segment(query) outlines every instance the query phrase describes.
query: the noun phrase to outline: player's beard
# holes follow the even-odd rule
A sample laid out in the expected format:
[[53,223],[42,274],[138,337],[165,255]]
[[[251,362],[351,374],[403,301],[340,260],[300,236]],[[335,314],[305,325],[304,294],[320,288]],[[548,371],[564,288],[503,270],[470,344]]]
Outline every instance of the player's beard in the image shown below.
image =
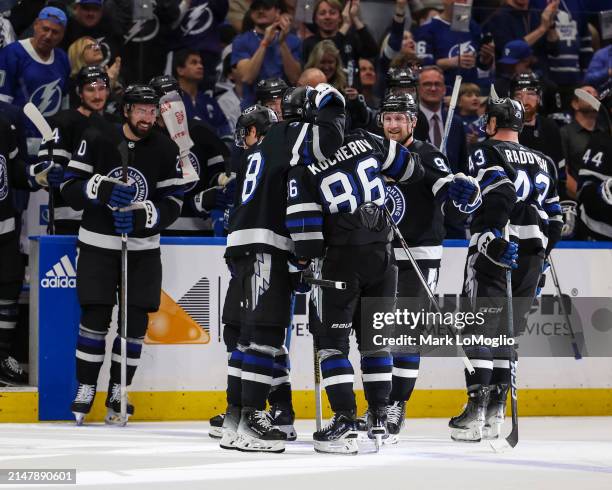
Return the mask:
[[133,133],[135,135],[140,138],[144,138],[148,136],[152,130],[153,126],[152,123],[146,130],[144,129],[139,128],[138,126],[133,124],[129,118],[126,121],[130,129]]

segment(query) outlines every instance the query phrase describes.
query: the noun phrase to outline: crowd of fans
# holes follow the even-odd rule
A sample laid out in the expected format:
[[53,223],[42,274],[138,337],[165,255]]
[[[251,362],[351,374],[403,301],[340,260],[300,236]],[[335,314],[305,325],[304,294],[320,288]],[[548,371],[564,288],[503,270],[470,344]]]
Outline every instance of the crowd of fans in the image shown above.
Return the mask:
[[[14,58],[12,46],[20,42],[42,65],[56,59],[65,60],[57,72],[64,105],[75,104],[74,76],[83,65],[103,65],[110,78],[113,96],[107,110],[115,112],[123,90],[130,83],[146,81],[167,72],[178,80],[189,117],[209,123],[221,138],[231,141],[240,110],[256,102],[258,82],[279,78],[289,85],[313,85],[326,80],[345,94],[350,125],[377,132],[377,110],[387,90],[409,90],[418,96],[420,111],[416,137],[441,146],[448,112],[448,100],[457,74],[463,77],[457,107],[450,125],[446,151],[454,171],[466,171],[469,146],[485,138],[478,122],[493,85],[498,95],[520,98],[526,109],[526,127],[520,141],[549,155],[558,164],[563,197],[575,198],[577,173],[588,136],[606,130],[593,108],[574,96],[574,88],[582,88],[596,97],[612,76],[612,47],[604,43],[598,13],[610,7],[606,1],[572,0],[492,0],[465,2],[412,0],[362,1],[317,0],[156,0],[148,10],[132,0],[2,0],[0,23],[0,100],[19,105],[22,66]],[[461,3],[473,3],[471,18],[458,19],[453,10]],[[364,12],[377,9],[376,22],[370,22]],[[387,19],[380,25],[381,12],[387,12]],[[48,107],[48,116],[61,107]]]

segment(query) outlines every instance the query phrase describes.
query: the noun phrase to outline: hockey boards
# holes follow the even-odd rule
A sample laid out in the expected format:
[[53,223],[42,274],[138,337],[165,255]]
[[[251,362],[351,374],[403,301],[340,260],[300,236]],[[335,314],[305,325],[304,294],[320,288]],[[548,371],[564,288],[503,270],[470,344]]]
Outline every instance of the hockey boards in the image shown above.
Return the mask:
[[190,136],[187,121],[185,106],[178,92],[173,91],[163,96],[160,100],[160,113],[168,131],[170,137],[177,145],[179,149],[179,155],[183,176],[184,183],[188,183],[198,181],[199,177],[195,169],[192,164],[189,156],[190,150],[194,143]]

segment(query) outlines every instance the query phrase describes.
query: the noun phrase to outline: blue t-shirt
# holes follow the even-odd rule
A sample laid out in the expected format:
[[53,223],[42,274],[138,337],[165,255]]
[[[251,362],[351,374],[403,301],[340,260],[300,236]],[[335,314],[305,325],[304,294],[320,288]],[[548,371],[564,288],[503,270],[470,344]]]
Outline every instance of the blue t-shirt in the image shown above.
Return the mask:
[[220,138],[229,137],[232,132],[226,117],[215,99],[207,94],[203,91],[198,91],[194,103],[189,94],[183,92],[182,97],[185,107],[188,119],[194,119],[206,122],[214,129]]
[[[263,79],[274,78],[286,78],[284,73],[279,43],[275,41],[268,47],[258,76],[252,84],[244,84],[243,89],[243,99],[241,105],[243,109],[255,103],[255,88],[258,82]],[[232,56],[231,61],[233,66],[243,59],[251,59],[259,46],[264,34],[259,34],[252,30],[235,37],[232,43]],[[286,42],[294,59],[301,62],[301,42],[298,37],[290,33],[286,38]]]

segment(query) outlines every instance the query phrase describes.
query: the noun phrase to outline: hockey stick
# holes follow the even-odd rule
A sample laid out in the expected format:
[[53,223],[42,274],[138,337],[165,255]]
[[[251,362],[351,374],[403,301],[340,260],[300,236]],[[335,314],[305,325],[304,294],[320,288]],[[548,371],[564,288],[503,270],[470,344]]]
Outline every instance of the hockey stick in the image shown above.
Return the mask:
[[575,89],[574,94],[580,99],[591,106],[595,111],[599,112],[603,112],[605,118],[608,126],[609,131],[612,133],[612,122],[609,115],[608,110],[604,107],[601,111],[602,104],[600,100],[586,91],[582,89]]
[[551,255],[549,255],[548,260],[550,265],[552,278],[559,297],[559,302],[562,313],[566,319],[569,331],[570,331],[572,348],[574,352],[574,359],[579,360],[583,358],[578,347],[575,335],[571,324],[569,315],[565,306],[563,296],[553,260]]
[[[50,126],[44,117],[33,103],[29,102],[24,106],[23,111],[28,118],[41,134],[43,139],[48,145],[48,157],[51,162],[46,172],[51,170],[53,163],[53,145],[55,141],[53,136],[53,132]],[[48,191],[48,235],[55,235],[54,214],[54,193],[53,189],[49,184]]]
[[[518,443],[519,433],[518,434],[517,387],[517,369],[516,354],[514,346],[510,346],[511,390],[511,410],[512,426],[510,434],[505,438],[505,442],[497,445],[492,440],[491,447],[497,452],[501,452],[506,449],[515,447]],[[513,310],[512,273],[512,268],[508,267],[505,272],[506,277],[507,317],[509,338],[514,338]],[[507,224],[504,235],[507,242],[509,239],[509,228]]]
[[446,120],[445,122],[443,138],[440,146],[440,150],[443,154],[448,156],[447,154],[446,147],[449,136],[453,118],[456,106],[458,100],[459,92],[462,80],[462,76],[457,74],[454,84]]
[[338,289],[342,290],[346,289],[346,283],[342,281],[335,281],[331,280],[319,279],[312,277],[304,277],[304,281],[312,286],[315,286],[327,288]]
[[[392,228],[395,235],[398,239],[412,266],[428,296],[430,301],[436,310],[436,312],[442,314],[442,311],[422,272],[420,267],[409,249],[409,247],[397,225],[393,219],[387,207],[383,206],[388,220]],[[466,354],[462,346],[461,348],[463,352],[462,360],[466,368],[470,374],[474,374],[474,368]]]

